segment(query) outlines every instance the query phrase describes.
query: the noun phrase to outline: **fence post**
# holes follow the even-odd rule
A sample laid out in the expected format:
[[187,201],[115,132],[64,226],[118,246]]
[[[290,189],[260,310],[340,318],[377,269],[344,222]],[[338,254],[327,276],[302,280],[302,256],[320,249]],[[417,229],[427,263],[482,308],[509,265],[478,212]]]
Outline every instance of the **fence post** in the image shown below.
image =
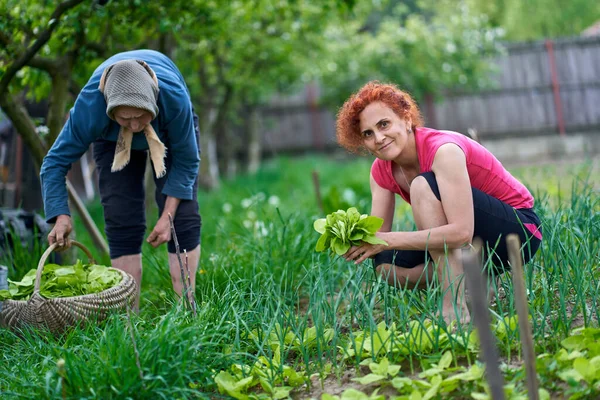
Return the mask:
[[552,86],[555,109],[559,134],[564,137],[566,133],[565,129],[565,125],[563,117],[562,106],[560,94],[560,86],[556,66],[556,59],[554,53],[554,48],[553,41],[548,38],[545,42],[548,58],[551,75]]
[[435,108],[434,97],[432,93],[426,93],[424,97],[425,104],[426,110],[426,116],[427,120],[426,122],[426,126],[436,129],[441,129],[437,125],[436,116],[436,112]]
[[306,94],[308,104],[309,108],[309,113],[311,122],[313,145],[318,150],[323,150],[324,146],[324,142],[321,128],[318,104],[317,99],[318,98],[316,85],[313,81],[307,85]]

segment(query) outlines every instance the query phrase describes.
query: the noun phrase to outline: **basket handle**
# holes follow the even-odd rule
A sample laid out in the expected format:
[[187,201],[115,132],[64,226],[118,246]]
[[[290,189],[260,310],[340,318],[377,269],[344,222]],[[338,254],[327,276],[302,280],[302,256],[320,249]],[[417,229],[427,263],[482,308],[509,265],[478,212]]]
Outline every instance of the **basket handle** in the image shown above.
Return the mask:
[[[56,242],[50,246],[42,255],[38,264],[37,270],[34,287],[34,292],[39,292],[40,287],[41,283],[41,277],[44,265],[47,259],[52,252],[60,245]],[[91,253],[84,245],[76,241],[71,240],[70,244],[74,245],[84,251],[88,258],[90,263],[94,264],[95,262]]]

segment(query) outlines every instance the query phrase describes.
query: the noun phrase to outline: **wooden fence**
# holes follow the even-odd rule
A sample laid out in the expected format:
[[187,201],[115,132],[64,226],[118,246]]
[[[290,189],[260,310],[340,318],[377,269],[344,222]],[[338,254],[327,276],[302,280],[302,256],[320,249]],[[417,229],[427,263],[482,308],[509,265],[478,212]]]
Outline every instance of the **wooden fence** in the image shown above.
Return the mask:
[[[495,59],[496,72],[492,78],[492,88],[475,92],[464,92],[454,91],[446,93],[440,101],[421,102],[420,106],[425,114],[426,125],[430,127],[465,132],[469,129],[475,129],[483,141],[508,137],[546,135],[567,135],[571,133],[591,131],[600,132],[600,36],[520,43],[507,45],[507,53]],[[277,98],[271,106],[262,110],[263,143],[267,152],[316,149],[335,145],[335,117],[332,112],[315,106],[318,88],[308,86],[303,93],[286,99]]]

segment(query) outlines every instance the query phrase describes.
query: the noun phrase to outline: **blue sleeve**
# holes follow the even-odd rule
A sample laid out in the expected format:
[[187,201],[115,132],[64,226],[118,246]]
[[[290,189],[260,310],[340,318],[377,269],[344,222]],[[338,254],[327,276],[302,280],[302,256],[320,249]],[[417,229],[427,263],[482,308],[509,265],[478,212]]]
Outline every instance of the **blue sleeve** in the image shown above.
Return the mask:
[[66,186],[66,175],[72,164],[81,158],[95,139],[99,137],[110,121],[106,115],[106,105],[102,95],[98,90],[84,89],[78,97],[74,106],[70,111],[68,120],[44,159],[40,171],[40,175],[46,222],[53,223],[58,215],[71,215],[68,206],[68,198]]
[[165,126],[169,140],[167,152],[170,152],[171,158],[171,166],[162,193],[169,196],[184,200],[191,200],[193,196],[194,184],[197,177],[200,159],[192,108],[189,98],[185,90],[176,94],[172,93],[166,94],[165,99],[169,105],[166,117],[167,121]]

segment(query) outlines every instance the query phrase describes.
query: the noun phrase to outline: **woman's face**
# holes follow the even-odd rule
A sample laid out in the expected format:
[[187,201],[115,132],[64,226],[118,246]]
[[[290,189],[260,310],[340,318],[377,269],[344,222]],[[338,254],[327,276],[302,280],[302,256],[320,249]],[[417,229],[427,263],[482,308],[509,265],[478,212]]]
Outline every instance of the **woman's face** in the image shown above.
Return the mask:
[[130,129],[133,133],[142,131],[152,120],[152,114],[145,110],[139,109],[134,107],[124,106],[119,106],[114,109],[113,115],[118,124],[123,127]]
[[385,160],[394,160],[399,156],[407,143],[408,133],[408,127],[410,127],[410,121],[399,117],[395,112],[384,103],[380,102],[372,102],[359,115],[359,126],[365,148],[372,154],[378,158]]

